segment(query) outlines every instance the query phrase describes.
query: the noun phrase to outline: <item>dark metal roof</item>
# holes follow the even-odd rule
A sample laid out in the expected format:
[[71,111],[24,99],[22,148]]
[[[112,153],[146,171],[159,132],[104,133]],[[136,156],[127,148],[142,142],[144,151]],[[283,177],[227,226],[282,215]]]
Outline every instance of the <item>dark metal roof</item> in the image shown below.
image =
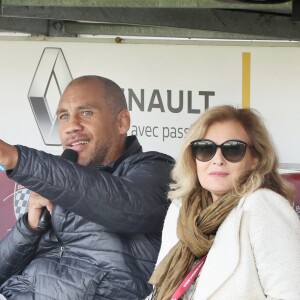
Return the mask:
[[61,37],[75,37],[81,34],[127,36],[194,38],[259,39],[300,40],[300,0],[281,1],[277,0],[246,0],[242,1],[224,0],[116,0],[68,0],[63,1],[53,0],[44,1],[38,0],[1,0],[0,31],[28,33],[34,36],[39,35]]

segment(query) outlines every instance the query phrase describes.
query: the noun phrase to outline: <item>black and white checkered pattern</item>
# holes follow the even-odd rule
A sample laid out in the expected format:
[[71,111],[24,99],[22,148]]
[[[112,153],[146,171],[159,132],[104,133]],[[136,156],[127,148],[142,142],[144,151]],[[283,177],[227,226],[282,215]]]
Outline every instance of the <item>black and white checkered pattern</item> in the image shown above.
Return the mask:
[[23,188],[15,192],[14,197],[14,210],[16,218],[17,219],[23,215],[27,210],[27,206],[30,196],[31,191],[25,188]]

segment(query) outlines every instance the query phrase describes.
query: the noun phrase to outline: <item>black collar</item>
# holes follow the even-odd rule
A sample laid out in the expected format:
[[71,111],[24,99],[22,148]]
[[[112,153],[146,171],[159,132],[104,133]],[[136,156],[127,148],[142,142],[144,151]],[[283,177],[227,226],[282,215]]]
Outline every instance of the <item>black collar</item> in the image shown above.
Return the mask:
[[131,135],[126,138],[126,148],[124,153],[120,158],[113,162],[109,164],[105,165],[95,165],[94,167],[97,169],[111,173],[113,173],[116,168],[118,167],[121,162],[130,156],[140,153],[143,151],[141,146],[136,136],[135,135]]

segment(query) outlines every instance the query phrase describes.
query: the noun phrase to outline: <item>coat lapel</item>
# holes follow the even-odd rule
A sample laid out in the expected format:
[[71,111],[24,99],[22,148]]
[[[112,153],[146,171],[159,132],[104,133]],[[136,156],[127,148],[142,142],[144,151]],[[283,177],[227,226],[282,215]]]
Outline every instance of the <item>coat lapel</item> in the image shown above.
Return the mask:
[[242,212],[241,206],[243,201],[241,201],[238,206],[234,208],[219,228],[213,244],[208,254],[207,258],[197,282],[194,298],[198,300],[207,299],[219,288],[234,271],[239,261],[240,255],[239,256],[240,251],[239,232],[241,220]]

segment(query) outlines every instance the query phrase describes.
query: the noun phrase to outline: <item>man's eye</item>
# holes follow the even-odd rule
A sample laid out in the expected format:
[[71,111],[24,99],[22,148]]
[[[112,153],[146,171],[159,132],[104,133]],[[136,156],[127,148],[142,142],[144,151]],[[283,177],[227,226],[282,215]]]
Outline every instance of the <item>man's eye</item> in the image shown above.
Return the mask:
[[84,116],[91,116],[92,114],[92,112],[90,111],[83,111],[82,114]]
[[65,120],[69,118],[70,117],[66,114],[61,114],[59,117],[60,120]]

